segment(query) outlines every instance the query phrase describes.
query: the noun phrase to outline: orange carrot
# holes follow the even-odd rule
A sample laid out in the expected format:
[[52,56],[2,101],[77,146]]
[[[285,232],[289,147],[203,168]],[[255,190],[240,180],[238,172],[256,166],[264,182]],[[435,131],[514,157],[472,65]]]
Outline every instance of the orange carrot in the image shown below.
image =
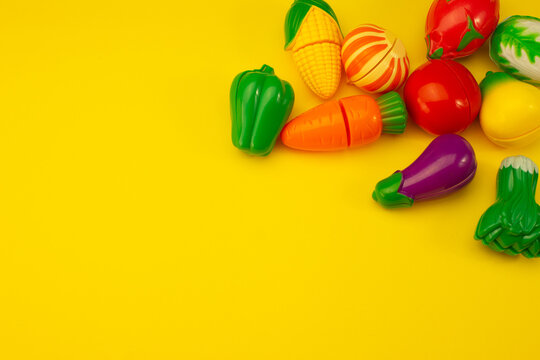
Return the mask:
[[382,133],[399,134],[403,133],[406,125],[407,115],[405,105],[403,101],[396,92],[390,92],[376,99],[366,95],[358,95],[328,102],[311,109],[290,121],[283,129],[281,133],[281,140],[286,146],[297,149],[312,151],[327,151],[340,150],[370,143],[378,139]]

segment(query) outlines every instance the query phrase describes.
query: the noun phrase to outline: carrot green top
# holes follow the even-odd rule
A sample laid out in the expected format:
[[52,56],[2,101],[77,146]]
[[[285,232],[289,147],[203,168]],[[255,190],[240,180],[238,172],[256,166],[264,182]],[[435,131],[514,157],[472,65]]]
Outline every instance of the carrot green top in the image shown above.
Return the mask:
[[336,22],[339,28],[339,23],[335,14],[329,4],[322,0],[295,0],[288,12],[286,16],[285,27],[285,49],[293,41],[297,34],[305,17],[313,6],[317,7],[329,14]]

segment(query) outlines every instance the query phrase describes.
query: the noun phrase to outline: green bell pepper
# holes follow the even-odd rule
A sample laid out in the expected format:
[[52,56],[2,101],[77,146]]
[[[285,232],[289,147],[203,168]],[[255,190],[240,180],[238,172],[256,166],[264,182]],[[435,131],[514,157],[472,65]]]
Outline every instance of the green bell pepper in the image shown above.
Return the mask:
[[232,139],[234,146],[247,153],[254,155],[265,156],[270,153],[281,130],[288,118],[292,110],[294,102],[294,91],[289,83],[278,78],[270,66],[263,65],[261,69],[242,72],[236,76],[231,86],[230,95],[232,126]]

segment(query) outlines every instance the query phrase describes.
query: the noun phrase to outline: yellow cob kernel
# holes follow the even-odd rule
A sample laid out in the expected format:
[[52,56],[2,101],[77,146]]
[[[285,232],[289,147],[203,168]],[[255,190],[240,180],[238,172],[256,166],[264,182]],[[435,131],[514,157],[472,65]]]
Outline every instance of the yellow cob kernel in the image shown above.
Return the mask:
[[343,38],[338,25],[334,19],[324,11],[317,7],[313,6],[304,19],[297,35],[288,48],[293,51],[293,58],[299,70],[304,81],[314,93],[324,99],[331,98],[336,92],[340,82],[341,72],[341,45]]
[[293,52],[293,58],[299,70],[303,80],[314,93],[324,99],[331,98],[336,92],[340,82],[341,73],[340,46],[332,43],[316,43]]

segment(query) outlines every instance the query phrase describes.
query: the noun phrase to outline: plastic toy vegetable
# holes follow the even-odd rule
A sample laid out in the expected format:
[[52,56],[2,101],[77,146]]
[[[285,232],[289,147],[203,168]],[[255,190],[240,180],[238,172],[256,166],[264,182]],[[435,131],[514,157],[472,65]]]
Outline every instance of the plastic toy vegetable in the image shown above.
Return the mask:
[[477,50],[487,39],[495,29],[499,20],[499,0],[435,0],[432,4],[427,17],[426,26],[426,41],[428,48],[428,57],[435,59],[453,59],[468,56]]
[[296,0],[287,13],[285,24],[285,49],[293,52],[293,58],[304,81],[315,94],[324,99],[331,98],[338,89],[341,76],[341,58],[340,54],[343,37],[335,14],[330,6],[322,0]]
[[396,92],[390,92],[380,97],[376,100],[367,95],[359,95],[328,102],[318,106],[302,114],[289,122],[284,128],[281,134],[281,141],[287,146],[296,149],[314,151],[327,151],[340,150],[370,143],[378,139],[381,133],[400,134],[405,130],[407,115],[404,103]]
[[540,19],[529,16],[512,16],[504,21],[498,26],[493,35],[490,44],[490,55],[493,61],[503,70],[521,80],[529,82],[536,85],[540,85]]
[[409,60],[403,43],[391,33],[377,26],[369,24],[365,24],[358,27],[349,33],[344,39],[341,52],[342,60],[348,80],[356,86],[365,91],[373,93],[384,93],[397,89],[404,83],[407,78],[409,69]]
[[373,199],[386,208],[411,207],[415,201],[439,197],[454,192],[472,181],[475,175],[477,166],[474,150],[470,144],[461,136],[453,134],[448,134],[436,137],[418,158],[404,170],[395,172],[394,174],[378,183],[373,194]]
[[480,123],[484,132],[489,139],[498,145],[506,147],[519,146],[525,146],[540,138],[540,89],[530,84],[520,81],[505,73],[500,72],[494,73],[488,72],[485,79],[480,84],[483,100],[480,116]]
[[294,92],[290,84],[274,75],[274,70],[266,64],[261,69],[242,72],[236,76],[231,86],[230,95],[232,126],[232,139],[234,146],[249,154],[263,156],[270,153],[281,130],[292,110],[294,101]]
[[439,135],[449,133],[458,133],[464,130],[472,123],[479,113],[482,101],[479,87],[474,77],[463,65],[451,60],[431,60],[420,67],[411,74],[404,87],[404,97],[409,113],[416,123],[426,131],[432,134]]
[[497,200],[481,217],[474,237],[496,251],[512,255],[521,254],[528,258],[540,256],[540,206],[535,203],[535,195],[538,177],[538,167],[532,160],[524,156],[513,156],[503,160],[497,176]]

